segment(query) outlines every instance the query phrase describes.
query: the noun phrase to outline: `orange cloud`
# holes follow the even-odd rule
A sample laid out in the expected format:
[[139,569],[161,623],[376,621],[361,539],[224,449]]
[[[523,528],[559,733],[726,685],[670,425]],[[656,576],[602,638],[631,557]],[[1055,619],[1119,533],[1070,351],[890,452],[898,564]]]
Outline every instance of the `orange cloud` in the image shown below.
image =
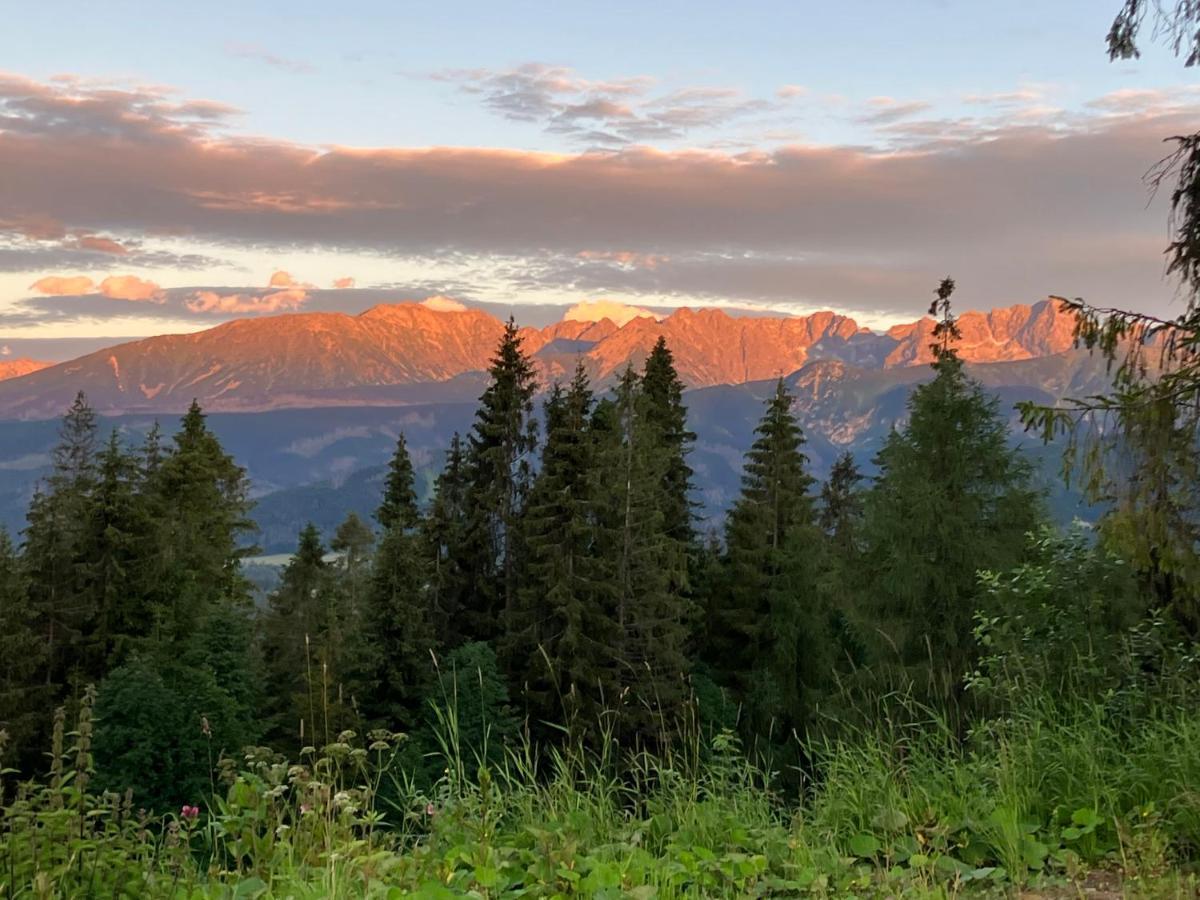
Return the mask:
[[81,276],[47,276],[33,283],[30,288],[43,294],[53,296],[74,295],[91,293],[96,286],[90,277],[79,275]]
[[620,327],[636,318],[658,318],[654,313],[646,309],[614,301],[599,300],[601,301],[586,301],[572,306],[564,313],[563,321],[598,322],[606,318]]
[[291,288],[296,287],[299,285],[287,271],[280,270],[273,273],[268,283],[270,287]]
[[211,291],[197,291],[185,304],[190,311],[198,313],[267,313],[299,309],[307,299],[307,292],[301,289],[289,289],[272,292],[262,296],[247,294],[221,294]]
[[344,277],[336,279],[333,283],[333,287],[337,289],[349,289],[355,287],[356,281],[353,277]]
[[140,302],[151,302],[162,303],[165,299],[161,288],[154,282],[141,279],[132,275],[106,277],[99,285],[99,293],[112,299]]
[[595,251],[583,250],[576,255],[580,258],[589,260],[608,261],[626,267],[649,269],[653,270],[669,259],[666,255],[643,254],[632,251]]
[[421,302],[421,305],[439,312],[463,312],[467,311],[467,307],[462,303],[456,300],[440,295],[436,295],[427,298]]
[[77,237],[75,243],[80,249],[117,255],[126,255],[130,252],[125,246],[114,240],[102,236],[85,234]]

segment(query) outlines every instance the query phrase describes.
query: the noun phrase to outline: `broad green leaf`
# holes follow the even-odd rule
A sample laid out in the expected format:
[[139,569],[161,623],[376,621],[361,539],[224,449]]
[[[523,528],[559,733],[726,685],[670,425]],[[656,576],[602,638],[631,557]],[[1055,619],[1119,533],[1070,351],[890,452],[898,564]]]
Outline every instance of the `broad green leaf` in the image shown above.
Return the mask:
[[865,833],[860,833],[852,838],[849,843],[849,848],[854,855],[861,858],[869,858],[874,856],[880,851],[881,847],[880,842],[872,835]]

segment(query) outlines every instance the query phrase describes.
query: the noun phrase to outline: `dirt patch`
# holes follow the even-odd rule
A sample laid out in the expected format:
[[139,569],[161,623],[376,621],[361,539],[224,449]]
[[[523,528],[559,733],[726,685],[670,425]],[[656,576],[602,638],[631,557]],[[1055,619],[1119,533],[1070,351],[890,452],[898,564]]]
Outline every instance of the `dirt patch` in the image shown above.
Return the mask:
[[1122,879],[1117,873],[1097,871],[1089,873],[1081,880],[1070,884],[1024,891],[1019,894],[1020,900],[1066,900],[1066,898],[1088,898],[1088,900],[1122,900],[1125,896],[1122,886]]

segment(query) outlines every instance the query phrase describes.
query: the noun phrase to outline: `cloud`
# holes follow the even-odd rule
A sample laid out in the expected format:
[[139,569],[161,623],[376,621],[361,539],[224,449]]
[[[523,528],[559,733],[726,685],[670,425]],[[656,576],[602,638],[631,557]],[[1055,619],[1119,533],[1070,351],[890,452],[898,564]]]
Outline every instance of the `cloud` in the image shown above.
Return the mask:
[[633,268],[654,269],[667,260],[665,256],[653,254],[638,253],[633,251],[596,251],[584,250],[577,254],[579,259],[605,261],[622,267]]
[[85,228],[68,228],[62,222],[43,214],[24,215],[0,219],[0,271],[11,271],[91,265],[107,266],[112,262],[111,257],[120,257],[127,263],[145,267],[202,268],[219,262],[210,258],[192,254],[182,254],[146,248],[141,241],[127,238],[120,239]]
[[0,346],[0,356],[11,356],[13,351],[9,345],[5,344],[5,345]]
[[788,84],[780,87],[776,92],[777,97],[781,99],[792,99],[808,95],[810,92],[808,88],[802,85],[792,84]]
[[[0,239],[0,272],[24,272],[47,270],[75,269],[110,265],[113,261],[111,256],[60,245],[49,245],[19,241],[7,243]],[[229,268],[230,263],[207,255],[154,250],[139,250],[136,254],[121,258],[123,264],[135,264],[144,268],[159,268],[177,270],[196,270],[216,268]]]
[[443,296],[432,296],[421,301],[421,305],[440,312],[464,312],[468,310],[468,307],[459,301]]
[[[565,289],[581,292],[653,298],[657,305],[698,303],[781,312],[808,312],[833,306],[841,310],[855,310],[877,318],[890,307],[911,316],[920,304],[910,299],[922,296],[930,277],[924,269],[897,259],[866,260],[847,255],[826,255],[820,258],[785,253],[727,254],[723,253],[682,252],[665,259],[653,268],[622,266],[549,256],[523,264],[515,286],[518,290],[561,293]],[[909,298],[906,306],[898,298]]]
[[336,289],[351,289],[355,287],[356,282],[353,277],[342,277],[334,280],[332,285]]
[[272,287],[288,288],[300,286],[288,272],[280,270],[273,273],[270,278],[268,284]]
[[[1164,312],[1173,291],[1161,279],[1166,197],[1149,205],[1141,176],[1163,155],[1162,137],[1194,130],[1200,118],[1193,104],[1046,115],[895,121],[888,148],[788,145],[766,152],[668,151],[643,147],[566,155],[463,148],[380,149],[322,148],[228,136],[224,117],[206,121],[177,114],[179,102],[164,92],[39,83],[0,75],[0,221],[13,221],[36,209],[44,233],[121,235],[172,235],[209,244],[377,253],[408,260],[463,260],[431,272],[430,279],[461,281],[481,292],[497,285],[515,297],[524,284],[560,284],[582,290],[600,280],[627,298],[698,289],[777,296],[786,291],[836,307],[865,303],[911,313],[926,291],[919,286],[953,272],[972,305],[1004,305],[1053,292]],[[30,259],[41,243],[0,244],[0,258]],[[632,246],[643,256],[664,258],[655,269],[619,262]],[[622,101],[644,115],[646,87],[632,87]]]
[[1040,89],[1025,88],[1020,90],[988,93],[970,93],[963,96],[963,102],[969,104],[1010,106],[1015,105],[1025,105],[1042,102],[1045,93]]
[[618,146],[630,142],[682,139],[693,131],[716,128],[742,116],[771,109],[770,102],[745,96],[741,91],[728,88],[698,87],[682,89],[655,96],[649,95],[655,79],[643,76],[607,81],[596,81],[583,78],[570,68],[536,63],[527,63],[508,69],[459,69],[435,73],[434,78],[459,85],[464,92],[481,98],[484,106],[507,120],[539,124],[549,133],[568,136],[585,145]]
[[90,277],[79,275],[81,276],[46,276],[31,284],[31,289],[43,294],[53,296],[86,294],[92,292],[96,286]]
[[275,68],[286,70],[298,74],[304,74],[314,72],[315,68],[312,64],[305,61],[279,55],[257,44],[232,42],[226,45],[226,54],[232,57],[257,61]]
[[144,280],[132,275],[109,276],[97,285],[91,277],[81,275],[76,276],[46,276],[31,284],[31,289],[48,296],[74,296],[98,293],[110,299],[130,301],[141,301],[162,302],[163,298],[162,290],[156,283]]
[[79,249],[115,255],[125,256],[129,254],[129,248],[114,240],[103,236],[86,234],[75,237],[75,244]]
[[1085,105],[1089,108],[1110,115],[1146,115],[1149,111],[1161,114],[1181,110],[1194,109],[1200,98],[1200,85],[1180,85],[1168,88],[1146,89],[1126,88],[1115,90],[1090,101]]
[[151,302],[160,303],[164,302],[164,296],[161,288],[154,282],[141,279],[131,275],[106,277],[99,285],[99,293],[111,299],[139,302]]
[[224,314],[270,313],[295,310],[303,306],[308,296],[304,290],[289,289],[272,292],[264,295],[242,294],[244,293],[224,294],[213,291],[198,291],[186,301],[187,309],[195,313]]
[[873,125],[885,125],[915,116],[931,109],[931,104],[921,101],[900,102],[890,97],[882,96],[871,98],[866,104],[871,110],[858,118],[860,122]]
[[599,300],[597,301],[586,301],[572,306],[566,310],[563,316],[564,321],[598,322],[606,318],[621,327],[633,319],[642,317],[657,318],[655,314],[648,310],[614,301]]

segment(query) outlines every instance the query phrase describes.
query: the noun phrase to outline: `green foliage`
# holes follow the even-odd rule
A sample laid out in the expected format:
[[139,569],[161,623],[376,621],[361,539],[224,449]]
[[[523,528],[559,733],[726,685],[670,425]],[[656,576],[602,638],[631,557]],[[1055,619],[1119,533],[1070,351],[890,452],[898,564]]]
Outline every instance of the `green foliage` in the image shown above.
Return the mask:
[[223,449],[215,435],[209,430],[199,406],[193,402],[174,438],[174,449],[155,464],[151,458],[144,488],[155,520],[155,542],[148,554],[147,587],[150,602],[156,611],[160,640],[184,642],[212,607],[244,601],[248,595],[239,560],[251,550],[241,542],[253,526],[248,517],[251,506],[245,473]]
[[[1164,612],[1194,640],[1200,637],[1200,429],[1200,132],[1166,137],[1175,149],[1144,176],[1152,192],[1170,184],[1170,240],[1166,248],[1167,274],[1178,279],[1186,305],[1179,315],[1168,319],[1126,310],[1097,308],[1080,299],[1054,298],[1076,316],[1076,342],[1104,356],[1113,374],[1113,390],[1099,396],[1069,399],[1053,407],[1029,403],[1019,405],[1026,428],[1040,432],[1047,442],[1057,434],[1066,433],[1065,475],[1081,478],[1091,498],[1112,502],[1102,524],[1103,537],[1113,551],[1132,562]],[[1137,58],[1145,22],[1152,21],[1151,38],[1164,40],[1188,67],[1200,62],[1200,5],[1188,0],[1166,4],[1124,0],[1106,38],[1110,60]]]
[[138,640],[149,634],[154,622],[153,610],[148,606],[142,574],[152,523],[139,496],[139,474],[135,459],[124,450],[115,429],[97,461],[95,483],[87,504],[87,516],[82,525],[80,544],[82,590],[94,617],[87,627],[88,636],[80,648],[84,669],[90,678],[102,677],[109,668],[120,664]]
[[388,778],[407,743],[402,734],[344,732],[321,748],[308,748],[294,764],[261,749],[221,761],[214,799],[160,817],[138,813],[132,796],[94,792],[87,706],[71,736],[60,723],[53,776],[0,798],[0,881],[15,895],[80,895],[374,897],[479,895],[496,897],[1001,896],[1027,885],[1042,893],[1084,895],[1103,889],[1133,897],[1192,897],[1198,881],[1177,868],[1198,846],[1200,822],[1193,804],[1177,802],[1200,777],[1200,722],[1193,708],[1143,718],[1135,731],[1107,726],[1101,709],[1040,694],[1017,715],[998,718],[961,748],[918,707],[816,752],[822,774],[800,806],[779,799],[768,774],[747,762],[731,733],[718,731],[705,746],[660,759],[643,754],[622,778],[603,748],[542,756],[521,743],[502,753],[471,757],[445,731],[446,771],[428,790],[404,787],[388,796]]
[[1021,697],[1042,688],[1069,696],[1100,696],[1116,687],[1126,675],[1128,632],[1149,612],[1129,566],[1095,543],[1081,527],[1065,535],[1045,526],[1030,537],[1025,562],[1006,572],[981,572],[981,608],[989,612],[978,614],[975,636],[983,651],[980,667],[968,683],[977,694],[1000,695],[1006,704],[1019,704]]
[[399,437],[377,518],[385,528],[356,617],[356,626],[348,648],[351,691],[359,713],[369,723],[392,730],[413,728],[421,719],[421,704],[433,682],[433,656],[439,648],[434,622],[433,591],[429,576],[432,564],[413,485],[413,471],[403,436]]
[[821,488],[819,522],[821,528],[829,537],[834,548],[839,555],[850,558],[858,547],[863,511],[862,495],[859,485],[864,478],[851,454],[847,451],[837,459],[831,469],[829,479]]
[[349,577],[353,577],[369,562],[371,549],[375,542],[375,536],[368,525],[355,513],[351,511],[337,528],[333,539],[330,543],[330,549],[341,555],[343,566]]
[[510,704],[508,689],[495,652],[486,642],[472,642],[453,649],[437,663],[437,680],[427,699],[428,718],[447,772],[460,784],[465,782],[468,771],[481,764],[496,762],[504,757],[506,744],[511,745],[518,732],[518,723]]
[[599,484],[596,543],[598,557],[606,562],[605,576],[612,586],[616,633],[613,649],[623,690],[612,704],[618,715],[617,736],[625,743],[665,741],[678,726],[686,697],[688,609],[677,578],[686,564],[686,548],[671,534],[664,517],[671,504],[667,495],[670,483],[667,476],[674,453],[663,449],[660,428],[651,422],[652,405],[645,402],[640,378],[628,367],[612,396],[598,403],[591,422],[597,449],[596,476]]
[[1200,321],[1194,307],[1173,323],[1123,311],[1094,309],[1079,301],[1061,301],[1077,314],[1077,342],[1104,355],[1114,369],[1112,393],[1080,400],[1073,398],[1054,408],[1022,403],[1021,412],[1027,428],[1040,432],[1047,441],[1063,431],[1068,437],[1064,465],[1065,475],[1082,481],[1089,499],[1107,504],[1100,528],[1102,540],[1115,553],[1129,560],[1163,609],[1194,637],[1200,636],[1200,480],[1200,415]]
[[421,704],[433,681],[433,654],[439,649],[430,605],[427,570],[419,534],[394,525],[383,537],[376,557],[359,629],[355,637],[357,680],[355,693],[366,721],[394,730],[411,729],[420,720]]
[[467,489],[465,451],[460,437],[456,432],[451,441],[444,467],[435,482],[432,502],[428,514],[421,522],[422,553],[427,565],[428,575],[429,604],[434,616],[438,642],[443,646],[453,647],[462,643],[461,612],[466,604],[465,592],[467,587],[461,551],[464,546],[466,527],[466,493]]
[[28,580],[21,560],[7,533],[0,528],[0,731],[6,732],[9,743],[9,761],[28,765],[38,745],[46,709],[54,703],[50,688],[42,676],[45,663],[45,645],[40,642],[35,611],[30,601]]
[[99,688],[96,707],[97,724],[94,751],[97,770],[96,787],[121,794],[130,789],[137,806],[163,812],[185,803],[199,804],[211,791],[217,762],[223,753],[233,753],[254,742],[257,736],[253,710],[224,688],[216,673],[209,666],[136,658],[111,672]]
[[30,505],[22,555],[28,582],[28,600],[38,627],[38,643],[45,648],[45,680],[51,690],[52,704],[67,694],[69,684],[79,690],[89,674],[81,671],[79,646],[97,609],[83,582],[84,561],[81,548],[84,524],[89,520],[88,503],[96,475],[96,416],[81,391],[61,423],[58,443],[53,452],[53,469],[43,488],[39,488]]
[[1039,524],[1039,493],[1031,486],[1029,463],[1007,443],[1007,430],[996,401],[964,373],[962,364],[952,350],[944,350],[933,365],[935,380],[916,389],[910,399],[908,424],[891,434],[875,460],[881,472],[866,497],[863,537],[867,550],[865,565],[873,577],[863,592],[859,621],[860,633],[875,645],[875,660],[899,666],[902,678],[911,679],[925,696],[953,702],[959,695],[962,677],[971,669],[975,651],[971,638],[972,617],[980,602],[976,571],[1008,568],[1021,561],[1027,533]]
[[376,519],[385,532],[393,528],[410,529],[416,525],[419,515],[414,474],[404,435],[399,433],[396,449],[389,463],[382,502],[375,515]]
[[263,652],[271,739],[280,743],[326,739],[347,724],[349,716],[341,689],[348,667],[346,659],[346,638],[350,628],[342,598],[325,557],[326,551],[315,527],[310,523],[300,532],[297,551],[282,573],[280,584],[268,599],[268,610],[263,620]]
[[620,692],[616,661],[613,652],[619,626],[614,616],[614,584],[597,545],[597,515],[601,488],[596,469],[597,447],[591,428],[593,398],[584,369],[579,365],[568,391],[554,386],[544,408],[546,437],[541,468],[530,494],[525,515],[526,573],[515,614],[509,621],[505,649],[531,719],[535,722],[564,720],[574,727],[595,728],[600,710]]
[[470,639],[491,639],[499,636],[506,618],[512,614],[517,599],[521,546],[521,518],[533,470],[533,454],[537,441],[537,424],[533,414],[533,398],[536,387],[535,369],[522,348],[517,326],[510,318],[489,372],[490,382],[480,399],[465,458],[465,518],[456,555],[464,580],[462,618],[464,636]]
[[745,460],[742,492],[726,520],[726,564],[710,600],[708,652],[710,663],[744,709],[744,722],[751,735],[790,735],[804,723],[807,704],[805,694],[827,666],[824,616],[815,578],[821,566],[822,548],[810,492],[813,483],[802,448],[805,439],[791,409],[792,401],[781,378],[756,431],[757,437]]
[[[687,428],[686,409],[682,401],[683,384],[676,371],[672,353],[661,335],[646,358],[641,384],[641,397],[646,409],[646,418],[654,440],[665,456],[665,467],[663,475],[663,516],[668,536],[681,547],[690,549],[695,539],[693,523],[693,503],[690,496],[693,472],[686,459],[696,435]],[[686,586],[684,579],[686,569],[682,568],[674,575],[681,580],[677,586]]]

